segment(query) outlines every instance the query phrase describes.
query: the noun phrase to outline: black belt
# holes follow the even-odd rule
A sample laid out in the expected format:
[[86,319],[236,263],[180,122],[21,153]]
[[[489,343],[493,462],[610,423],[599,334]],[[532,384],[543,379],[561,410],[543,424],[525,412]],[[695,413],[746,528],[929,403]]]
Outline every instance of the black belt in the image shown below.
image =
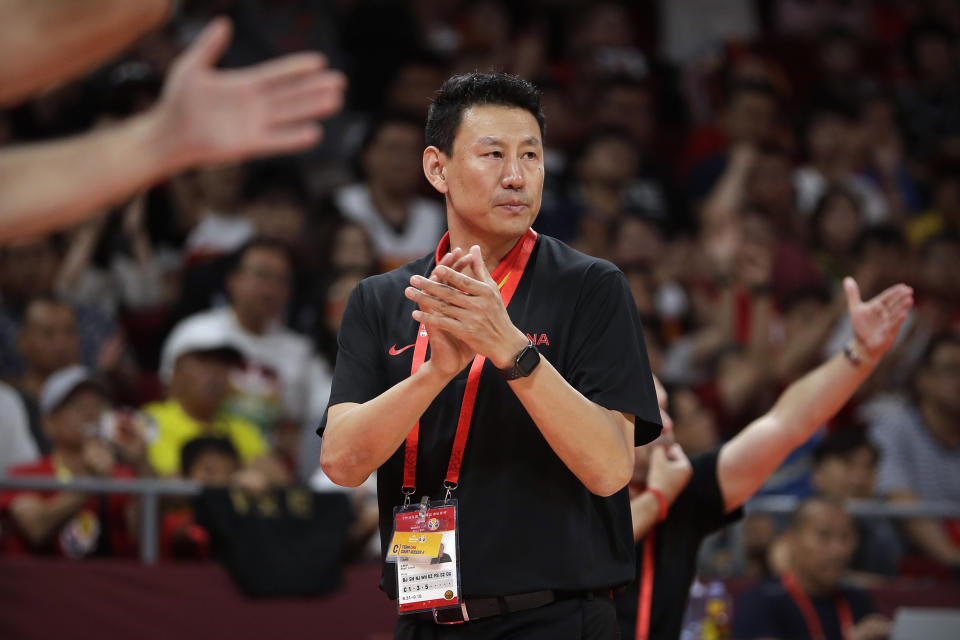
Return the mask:
[[435,610],[431,613],[416,614],[419,619],[427,620],[441,624],[454,624],[541,607],[557,601],[576,598],[591,599],[596,598],[611,598],[611,589],[598,589],[589,591],[572,591],[574,592],[546,590],[497,597],[481,598],[467,598],[461,606]]

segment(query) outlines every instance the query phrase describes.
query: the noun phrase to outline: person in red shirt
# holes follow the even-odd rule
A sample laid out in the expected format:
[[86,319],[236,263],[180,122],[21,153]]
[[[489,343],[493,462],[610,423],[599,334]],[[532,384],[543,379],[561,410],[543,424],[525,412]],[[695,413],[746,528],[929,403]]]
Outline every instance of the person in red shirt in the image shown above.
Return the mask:
[[[83,366],[75,365],[54,373],[44,385],[40,401],[44,427],[52,443],[52,452],[38,461],[9,469],[9,476],[53,476],[63,480],[86,477],[113,478],[132,478],[149,472],[144,435],[128,421],[114,421],[114,433],[104,433],[104,418],[111,405],[105,388]],[[136,550],[136,501],[125,495],[91,494],[68,490],[62,491],[14,490],[0,494],[0,517],[3,523],[0,548],[4,553],[52,555],[72,557],[134,555]],[[127,464],[118,463],[119,455]]]

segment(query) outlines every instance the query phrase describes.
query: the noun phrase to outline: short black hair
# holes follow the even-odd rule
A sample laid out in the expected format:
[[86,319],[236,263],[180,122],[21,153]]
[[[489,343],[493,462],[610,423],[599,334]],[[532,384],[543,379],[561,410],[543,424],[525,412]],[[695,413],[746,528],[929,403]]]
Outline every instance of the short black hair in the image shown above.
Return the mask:
[[868,227],[862,231],[855,242],[853,252],[856,258],[862,258],[868,245],[874,245],[905,250],[908,248],[907,241],[902,231],[897,226],[886,224],[880,224]]
[[293,201],[306,209],[309,202],[308,191],[302,171],[299,165],[288,161],[263,162],[253,167],[244,179],[243,192],[244,201],[256,201],[273,197],[280,197],[286,200]]
[[422,117],[416,115],[400,109],[391,109],[381,113],[374,117],[364,135],[360,151],[364,151],[370,147],[377,138],[382,130],[390,125],[395,125],[408,126],[420,130],[424,125]]
[[237,450],[229,439],[222,437],[202,436],[191,439],[182,447],[180,455],[180,465],[181,473],[185,476],[189,475],[193,467],[201,456],[208,454],[217,454],[231,458],[235,463],[239,464],[239,456]]
[[257,250],[263,250],[272,251],[284,255],[292,272],[297,263],[294,255],[290,248],[284,242],[271,238],[258,236],[253,238],[243,245],[231,255],[229,273],[235,273],[240,269],[247,254],[252,251]]
[[485,73],[473,72],[451,77],[438,90],[429,108],[425,131],[426,144],[437,148],[447,155],[453,155],[453,143],[462,119],[463,111],[475,105],[493,105],[519,108],[530,112],[537,121],[542,139],[545,132],[545,117],[542,110],[541,93],[532,83],[518,76],[500,73]]
[[827,435],[816,447],[813,453],[814,467],[818,466],[827,459],[832,458],[846,459],[851,453],[862,448],[868,448],[871,452],[875,463],[879,461],[880,453],[877,447],[867,438],[864,428],[851,426],[838,429]]
[[938,333],[931,338],[921,358],[919,365],[918,370],[923,370],[927,369],[931,366],[933,358],[937,351],[944,345],[960,346],[960,331],[949,329]]

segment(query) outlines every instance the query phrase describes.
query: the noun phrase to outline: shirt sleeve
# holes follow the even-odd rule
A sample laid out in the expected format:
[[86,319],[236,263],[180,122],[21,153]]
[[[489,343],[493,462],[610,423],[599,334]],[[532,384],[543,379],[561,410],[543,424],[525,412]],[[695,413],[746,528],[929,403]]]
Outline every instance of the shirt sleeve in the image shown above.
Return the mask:
[[596,278],[588,278],[574,312],[574,322],[571,334],[571,352],[564,374],[570,384],[586,397],[600,406],[635,416],[635,445],[642,445],[655,439],[660,433],[661,425],[653,380],[638,312],[625,277],[619,270],[612,267]]
[[717,468],[719,449],[717,449],[691,457],[692,474],[691,479],[677,499],[671,510],[685,515],[685,520],[698,528],[704,536],[728,525],[742,517],[743,513],[742,507],[727,513],[725,503],[717,474]]
[[338,338],[338,349],[328,405],[323,414],[317,432],[321,437],[325,428],[329,406],[345,402],[363,403],[376,397],[387,388],[387,378],[381,352],[379,336],[372,322],[373,317],[367,303],[365,291],[365,283],[361,282],[350,295],[343,317]]

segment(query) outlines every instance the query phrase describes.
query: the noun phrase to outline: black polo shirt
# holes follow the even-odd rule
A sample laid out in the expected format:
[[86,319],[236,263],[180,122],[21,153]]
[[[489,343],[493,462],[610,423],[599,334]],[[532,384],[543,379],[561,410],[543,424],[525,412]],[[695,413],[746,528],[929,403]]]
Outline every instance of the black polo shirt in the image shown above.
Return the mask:
[[[625,584],[633,579],[635,562],[627,488],[606,499],[591,493],[554,453],[512,390],[487,361],[482,372],[458,488],[454,494],[460,505],[460,554],[463,593],[468,597],[507,595],[545,589],[582,590]],[[603,407],[635,415],[635,443],[647,443],[660,433],[659,413],[638,313],[624,275],[612,264],[580,253],[554,239],[540,234],[508,309],[512,322],[533,339],[541,353],[576,390]],[[363,280],[351,295],[342,322],[330,403],[367,402],[409,376],[418,326],[410,314],[417,307],[403,295],[412,274],[429,275],[436,263],[432,254],[390,272]],[[423,494],[439,500],[468,374],[466,368],[435,399],[421,418],[415,503]],[[392,531],[392,509],[401,502],[403,445],[377,472],[381,539],[384,553]],[[380,588],[396,598],[395,568],[385,564]],[[317,431],[322,435],[326,416]]]
[[[690,458],[693,471],[690,481],[671,506],[666,520],[655,527],[654,558],[655,562],[653,595],[650,610],[650,640],[678,640],[691,584],[696,572],[697,556],[701,542],[709,534],[733,522],[742,516],[742,507],[727,514],[717,474],[717,462],[719,453],[719,449]],[[616,595],[616,604],[622,640],[634,639],[638,607],[639,582],[643,569],[642,538],[637,547],[637,579],[626,589]]]
[[[801,611],[787,591],[779,581],[766,581],[746,590],[739,596],[735,610],[733,630],[736,638],[743,640],[751,640],[757,638],[777,638],[781,640],[805,640],[811,636]],[[834,596],[810,599],[818,617],[826,640],[843,640],[841,625]],[[866,591],[850,586],[840,586],[839,593],[846,599],[855,624],[869,614],[876,612],[872,599]]]

